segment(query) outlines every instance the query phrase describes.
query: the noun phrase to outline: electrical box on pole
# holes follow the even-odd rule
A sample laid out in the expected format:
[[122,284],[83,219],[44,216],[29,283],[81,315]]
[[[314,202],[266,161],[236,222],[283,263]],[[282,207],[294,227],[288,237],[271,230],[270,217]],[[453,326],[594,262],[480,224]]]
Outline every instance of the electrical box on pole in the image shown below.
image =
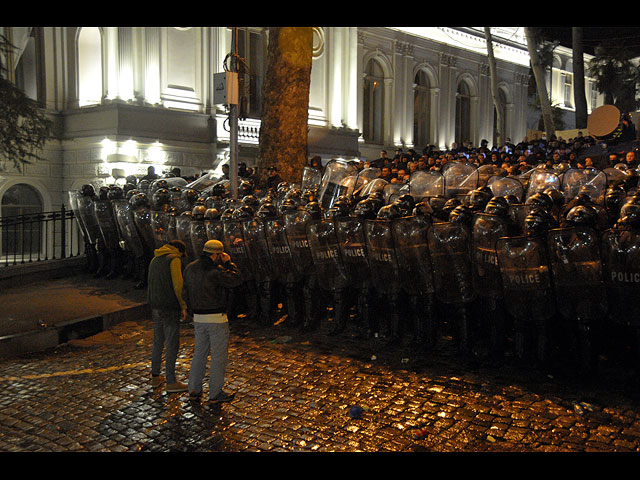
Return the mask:
[[239,95],[238,72],[226,71],[224,72],[214,74],[214,104],[238,105]]

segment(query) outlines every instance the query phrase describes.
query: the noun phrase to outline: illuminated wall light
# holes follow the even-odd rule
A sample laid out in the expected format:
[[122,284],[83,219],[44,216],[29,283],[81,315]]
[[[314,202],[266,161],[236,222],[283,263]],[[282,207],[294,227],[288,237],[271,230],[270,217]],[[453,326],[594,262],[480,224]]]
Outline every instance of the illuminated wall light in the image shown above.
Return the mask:
[[150,161],[155,164],[163,165],[167,162],[167,158],[166,153],[163,149],[161,143],[156,141],[148,149],[148,153]]
[[125,141],[123,145],[118,149],[118,153],[138,158],[137,151],[137,142],[134,140],[130,139],[126,141]]
[[102,148],[101,151],[101,158],[105,163],[109,155],[117,153],[117,147],[116,143],[107,138],[106,138],[101,141]]

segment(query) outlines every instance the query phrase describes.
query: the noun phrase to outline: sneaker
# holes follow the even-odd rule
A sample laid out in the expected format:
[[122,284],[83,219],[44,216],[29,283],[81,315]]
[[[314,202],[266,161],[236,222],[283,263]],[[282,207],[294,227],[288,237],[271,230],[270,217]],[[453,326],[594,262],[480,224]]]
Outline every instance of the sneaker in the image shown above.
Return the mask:
[[179,382],[175,382],[177,383],[169,384],[166,387],[166,392],[170,393],[174,393],[187,391],[187,386]]
[[151,382],[152,387],[154,387],[154,388],[159,386],[165,382],[165,377],[161,375],[152,375]]
[[222,392],[212,399],[209,399],[208,403],[213,405],[232,401],[235,395],[235,393],[233,393],[229,394],[223,391]]

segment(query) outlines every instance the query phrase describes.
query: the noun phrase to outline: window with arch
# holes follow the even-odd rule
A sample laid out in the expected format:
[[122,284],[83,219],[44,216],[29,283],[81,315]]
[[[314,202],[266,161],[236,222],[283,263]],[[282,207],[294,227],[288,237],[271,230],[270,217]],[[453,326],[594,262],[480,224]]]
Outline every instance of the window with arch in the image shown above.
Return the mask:
[[240,83],[239,87],[244,94],[241,107],[241,116],[246,116],[250,118],[260,118],[262,111],[262,85],[264,80],[266,51],[266,44],[263,31],[252,29],[245,27],[240,27],[237,31],[237,50],[238,56],[244,60],[239,63],[239,79]]
[[[41,221],[23,222],[12,224],[5,224],[2,233],[2,255],[6,257],[25,254],[35,254],[40,251],[42,242],[42,232]],[[9,188],[2,197],[1,210],[3,219],[18,215],[31,215],[43,212],[43,201],[38,191],[32,186],[25,184],[16,184]]]
[[368,62],[364,72],[363,119],[363,136],[366,141],[374,143],[383,143],[384,95],[384,73],[379,63],[373,59]]
[[19,59],[15,69],[16,86],[19,88],[30,98],[37,101],[42,101],[43,91],[42,84],[39,80],[42,67],[42,59],[41,54],[42,50],[41,43],[41,27],[32,27],[29,32],[19,53]]
[[414,81],[415,85],[414,94],[414,145],[420,147],[424,147],[429,144],[430,140],[429,136],[430,128],[430,86],[428,77],[424,69],[417,72]]
[[99,27],[81,27],[77,41],[77,60],[78,82],[78,96],[79,106],[93,105],[101,103],[103,88],[102,61],[102,35]]
[[471,107],[471,95],[469,87],[465,81],[461,81],[458,86],[456,94],[455,137],[455,141],[459,146],[464,142],[471,140],[471,132],[470,123],[471,117],[470,113]]

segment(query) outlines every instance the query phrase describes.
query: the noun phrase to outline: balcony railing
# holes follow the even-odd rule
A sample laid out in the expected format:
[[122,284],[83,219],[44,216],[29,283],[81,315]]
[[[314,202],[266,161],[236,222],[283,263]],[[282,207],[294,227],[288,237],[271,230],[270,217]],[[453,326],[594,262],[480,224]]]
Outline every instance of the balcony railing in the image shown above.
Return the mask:
[[5,267],[43,261],[73,257],[84,254],[84,240],[80,229],[72,210],[68,210],[63,205],[59,211],[11,216],[0,218],[0,267]]

